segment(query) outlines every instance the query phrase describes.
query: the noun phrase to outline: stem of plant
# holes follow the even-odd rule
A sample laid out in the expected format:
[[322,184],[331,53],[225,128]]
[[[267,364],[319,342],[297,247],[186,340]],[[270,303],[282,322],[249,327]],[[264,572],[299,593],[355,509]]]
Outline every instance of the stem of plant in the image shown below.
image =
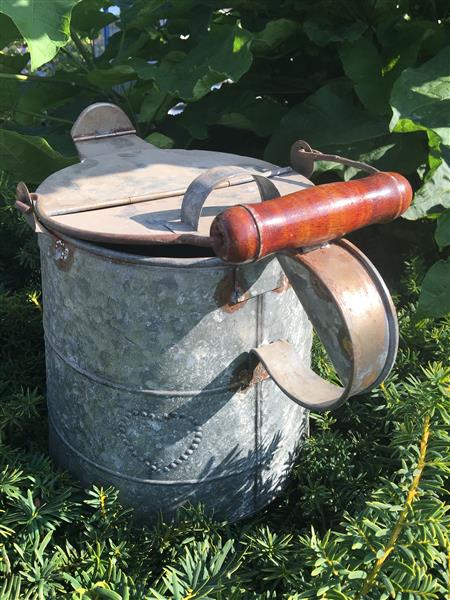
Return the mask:
[[72,27],[70,30],[72,40],[74,43],[77,49],[89,68],[94,69],[95,67],[94,63],[90,54],[84,46],[82,41],[78,35]]
[[88,70],[86,66],[76,57],[64,47],[61,47],[61,51],[73,61],[78,67],[82,69],[86,72],[88,72]]
[[382,555],[376,562],[372,570],[369,574],[361,590],[354,599],[359,600],[365,597],[374,584],[384,564],[395,549],[398,539],[404,528],[408,514],[415,499],[426,462],[426,455],[430,433],[430,417],[428,414],[424,420],[418,460],[413,479],[409,488],[405,503],[401,513],[393,529],[390,537],[383,551]]

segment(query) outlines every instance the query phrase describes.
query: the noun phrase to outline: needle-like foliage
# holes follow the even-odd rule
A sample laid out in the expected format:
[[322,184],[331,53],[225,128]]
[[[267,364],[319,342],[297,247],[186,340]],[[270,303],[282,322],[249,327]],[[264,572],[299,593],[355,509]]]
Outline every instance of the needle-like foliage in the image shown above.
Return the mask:
[[[388,381],[368,395],[354,399],[334,413],[312,417],[312,434],[304,445],[286,491],[267,509],[246,522],[230,525],[205,516],[201,506],[184,509],[176,521],[147,528],[134,522],[132,513],[121,507],[116,489],[95,487],[85,491],[65,474],[54,470],[48,457],[41,313],[36,255],[26,233],[16,222],[8,201],[0,210],[3,235],[2,265],[5,285],[0,292],[0,600],[45,600],[52,598],[95,600],[207,600],[298,600],[305,598],[352,600],[419,600],[449,598],[449,477],[450,373],[447,366],[450,353],[450,319],[418,319],[416,308],[425,266],[415,257],[401,267],[405,275],[397,290],[401,339],[397,364]],[[314,349],[316,368],[329,377],[335,376],[318,343]],[[22,253],[10,252],[20,242]]]

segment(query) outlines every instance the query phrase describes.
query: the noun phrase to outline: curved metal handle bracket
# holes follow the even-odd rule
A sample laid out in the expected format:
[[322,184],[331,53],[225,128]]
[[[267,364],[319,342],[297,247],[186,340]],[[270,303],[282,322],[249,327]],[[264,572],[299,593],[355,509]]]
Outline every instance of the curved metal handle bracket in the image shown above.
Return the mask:
[[344,239],[305,254],[290,252],[277,255],[282,267],[313,325],[341,379],[345,384],[341,387],[324,380],[301,361],[292,345],[286,341],[278,341],[253,349],[275,382],[292,400],[309,409],[323,411],[338,407],[349,397],[369,390],[385,379],[394,364],[398,343],[398,330],[395,309],[387,289],[379,274],[367,258],[352,244]]
[[305,177],[310,178],[314,170],[314,162],[321,161],[333,162],[356,168],[371,174],[378,173],[378,169],[366,163],[354,160],[344,157],[338,155],[326,154],[314,149],[304,140],[297,140],[292,146],[290,152],[290,161],[293,169]]
[[15,206],[22,214],[27,223],[35,233],[44,233],[45,231],[36,216],[35,210],[38,197],[36,193],[30,193],[25,183],[23,182],[19,182],[16,188],[16,199]]
[[[243,178],[242,184],[255,180],[260,194],[261,200],[268,200],[281,196],[275,185],[267,176],[239,166],[226,166],[224,167],[214,167],[202,173],[191,182],[184,195],[181,208],[181,221],[191,227],[192,229],[197,230],[203,206],[210,193],[217,187],[224,187],[222,184],[234,178]],[[268,175],[280,174],[287,169],[280,169],[273,173],[268,173]],[[291,168],[287,170],[291,173]]]

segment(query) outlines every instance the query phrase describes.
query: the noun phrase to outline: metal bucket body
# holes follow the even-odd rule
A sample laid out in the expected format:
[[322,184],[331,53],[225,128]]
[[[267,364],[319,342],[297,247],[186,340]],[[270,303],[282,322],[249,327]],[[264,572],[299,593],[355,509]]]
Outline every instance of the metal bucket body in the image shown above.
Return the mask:
[[50,427],[50,449],[53,459],[87,485],[92,483],[117,486],[124,504],[134,506],[140,516],[152,520],[160,510],[168,517],[185,502],[202,502],[209,512],[234,520],[245,517],[268,503],[282,487],[298,448],[307,431],[307,411],[284,395],[260,365],[254,371],[255,359],[249,356],[250,349],[275,340],[289,340],[305,366],[309,366],[312,329],[307,317],[275,257],[240,267],[227,265],[216,258],[153,258],[126,254],[81,241],[43,233],[38,235],[41,252],[47,371],[47,392]]

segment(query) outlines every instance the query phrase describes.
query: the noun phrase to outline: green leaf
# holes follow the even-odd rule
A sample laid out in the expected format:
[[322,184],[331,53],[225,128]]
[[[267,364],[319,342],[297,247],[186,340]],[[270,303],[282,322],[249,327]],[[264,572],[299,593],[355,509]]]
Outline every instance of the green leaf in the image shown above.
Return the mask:
[[0,112],[9,112],[13,110],[19,98],[19,88],[20,84],[19,81],[12,79],[5,79],[0,78]]
[[69,42],[70,32],[70,18],[71,10],[78,0],[53,0],[52,2],[40,0],[0,0],[0,12],[9,16],[15,24],[27,43],[31,57],[31,70],[35,70],[55,56],[59,48]]
[[265,158],[270,161],[280,164],[287,164],[289,160],[289,153],[291,145],[298,139],[305,139],[312,147],[328,152],[339,153],[357,158],[362,152],[368,152],[382,144],[383,138],[388,132],[385,119],[377,116],[372,116],[362,109],[355,101],[351,83],[346,80],[341,80],[326,85],[310,96],[302,103],[295,106],[288,112],[282,120],[280,126],[271,139],[266,149]]
[[45,77],[41,81],[37,80],[20,83],[20,92],[18,95],[14,115],[16,122],[25,125],[31,124],[34,118],[30,113],[40,114],[51,113],[52,109],[76,98],[79,92],[79,88],[72,86],[70,82],[65,83],[57,82],[53,82],[51,78]]
[[[374,148],[367,151],[362,150],[358,159],[385,171],[397,171],[404,174],[414,175],[418,168],[425,163],[427,159],[428,149],[425,136],[418,131],[407,136],[400,134],[391,134],[381,138],[378,144]],[[348,168],[344,171],[347,179],[351,178],[357,173],[357,169]]]
[[363,37],[352,43],[348,42],[339,46],[339,55],[346,75],[353,81],[356,93],[365,107],[373,114],[384,114],[388,112],[389,108],[389,104],[390,82],[383,77],[381,58],[374,44],[368,38]]
[[404,216],[409,219],[415,219],[425,216],[431,211],[440,207],[450,207],[450,78],[449,70],[450,58],[450,46],[441,51],[433,58],[416,69],[406,69],[394,85],[391,96],[393,115],[390,125],[391,130],[400,132],[425,131],[427,135],[430,149],[429,162],[430,170],[424,180],[424,184],[415,195],[413,204]]
[[86,36],[94,40],[101,28],[117,20],[117,16],[104,10],[115,3],[110,0],[81,0],[73,8],[71,19],[71,26],[79,33],[83,36]]
[[263,30],[252,34],[253,38],[250,47],[254,55],[264,55],[271,52],[287,40],[298,34],[301,30],[299,23],[289,19],[276,19],[278,20],[268,21]]
[[134,94],[131,94],[130,98],[137,97],[139,93],[142,100],[141,99],[138,121],[150,123],[155,120],[166,116],[167,109],[164,110],[167,105],[171,100],[171,96],[164,92],[161,92],[157,86],[150,82],[145,90],[141,90],[137,88],[134,89]]
[[337,25],[331,22],[318,22],[310,20],[304,23],[303,28],[304,31],[310,40],[319,46],[325,46],[332,42],[355,41],[360,38],[362,34],[366,31],[367,25],[361,21],[355,21],[354,23],[343,25]]
[[101,598],[104,598],[108,600],[123,600],[122,596],[118,593],[112,590],[106,588],[99,585],[95,585],[94,587],[95,595]]
[[270,98],[256,98],[254,93],[236,89],[235,86],[223,86],[220,90],[212,92],[203,99],[187,106],[183,113],[177,118],[180,125],[188,130],[192,137],[199,139],[206,139],[209,125],[220,125],[252,132],[260,136],[268,136],[275,130],[286,111],[286,107]]
[[7,73],[19,73],[26,65],[29,59],[28,53],[24,54],[6,54],[0,51],[0,72]]
[[250,33],[237,26],[217,25],[201,38],[200,43],[187,54],[179,52],[172,52],[166,55],[160,64],[155,65],[149,64],[142,59],[132,59],[129,64],[135,69],[140,78],[154,81],[161,90],[188,101],[195,101],[209,93],[213,85],[228,79],[238,81],[249,68],[252,62],[252,56],[248,46],[251,38]]
[[0,49],[4,48],[12,42],[20,39],[21,35],[13,21],[7,15],[0,12]]
[[88,73],[87,78],[89,82],[101,88],[110,88],[116,85],[130,81],[137,78],[135,70],[130,65],[115,65],[105,69],[94,69]]
[[58,170],[78,161],[75,157],[66,157],[55,151],[44,138],[37,136],[31,136],[25,135],[12,131],[0,129],[0,163],[5,171],[11,173],[15,180],[24,180],[30,183],[40,183],[45,177]]
[[450,314],[450,296],[449,292],[450,286],[450,257],[446,260],[440,260],[433,265],[426,274],[422,284],[421,292],[419,298],[417,312],[417,316],[442,317]]
[[391,96],[391,102],[393,113],[390,128],[394,131],[406,131],[419,130],[424,128],[432,130],[440,137],[443,143],[450,146],[450,46],[448,46],[427,62],[415,69],[411,68],[405,70],[394,85]]
[[408,219],[413,220],[424,217],[429,213],[435,211],[439,211],[443,208],[450,208],[450,147],[442,147],[443,157],[439,166],[428,174],[422,187],[415,193],[413,203],[403,216]]
[[169,149],[174,147],[175,143],[173,139],[161,133],[155,132],[145,138],[148,142],[154,145],[159,148],[165,149]]
[[348,573],[348,579],[352,580],[355,579],[365,579],[367,575],[365,571],[359,570],[355,570],[357,571],[352,571]]
[[450,245],[450,209],[447,209],[438,219],[435,234],[435,239],[440,249],[441,250]]

